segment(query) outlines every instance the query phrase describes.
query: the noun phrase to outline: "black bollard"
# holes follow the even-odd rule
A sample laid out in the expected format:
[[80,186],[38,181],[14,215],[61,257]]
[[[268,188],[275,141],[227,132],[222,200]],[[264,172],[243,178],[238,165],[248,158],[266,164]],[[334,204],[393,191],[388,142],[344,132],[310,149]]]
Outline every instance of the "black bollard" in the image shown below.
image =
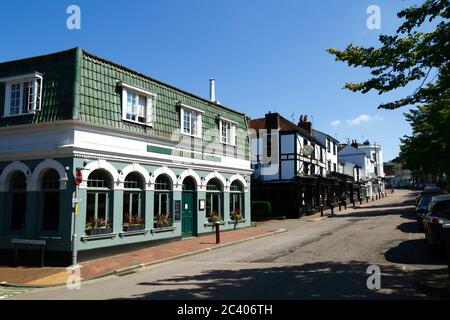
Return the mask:
[[216,240],[216,244],[219,244],[220,242],[220,222],[216,222],[215,225]]

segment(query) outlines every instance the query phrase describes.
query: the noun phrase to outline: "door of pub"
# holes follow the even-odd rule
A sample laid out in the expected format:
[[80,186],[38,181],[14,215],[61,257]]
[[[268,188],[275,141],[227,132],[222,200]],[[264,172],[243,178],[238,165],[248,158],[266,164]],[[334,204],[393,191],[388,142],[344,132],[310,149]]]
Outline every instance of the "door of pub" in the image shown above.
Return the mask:
[[182,237],[196,236],[196,222],[194,213],[195,209],[194,192],[183,192],[182,195]]

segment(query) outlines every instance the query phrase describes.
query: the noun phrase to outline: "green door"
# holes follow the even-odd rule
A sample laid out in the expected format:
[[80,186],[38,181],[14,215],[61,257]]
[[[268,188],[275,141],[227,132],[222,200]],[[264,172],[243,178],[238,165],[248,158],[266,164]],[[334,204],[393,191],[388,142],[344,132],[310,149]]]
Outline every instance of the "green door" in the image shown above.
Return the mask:
[[195,235],[194,211],[194,193],[190,192],[183,192],[182,195],[182,236],[185,237],[191,236]]

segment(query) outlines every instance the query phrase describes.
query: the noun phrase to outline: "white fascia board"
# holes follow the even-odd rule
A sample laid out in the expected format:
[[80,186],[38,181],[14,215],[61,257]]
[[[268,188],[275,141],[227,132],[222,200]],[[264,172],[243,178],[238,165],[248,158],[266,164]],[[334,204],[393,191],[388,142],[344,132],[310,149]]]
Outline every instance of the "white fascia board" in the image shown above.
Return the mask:
[[23,75],[12,76],[8,77],[0,78],[0,82],[10,82],[28,79],[35,78],[41,78],[41,80],[43,76],[41,73],[35,72],[34,73],[22,74]]
[[222,121],[230,123],[235,125],[238,123],[236,122],[231,120],[223,117],[221,116],[219,116],[218,119]]
[[144,95],[156,97],[156,94],[153,93],[147,90],[131,85],[120,81],[119,83],[119,87],[120,86],[127,89],[140,93]]
[[183,108],[191,110],[202,114],[206,112],[202,110],[188,105],[182,103],[178,103],[177,105]]

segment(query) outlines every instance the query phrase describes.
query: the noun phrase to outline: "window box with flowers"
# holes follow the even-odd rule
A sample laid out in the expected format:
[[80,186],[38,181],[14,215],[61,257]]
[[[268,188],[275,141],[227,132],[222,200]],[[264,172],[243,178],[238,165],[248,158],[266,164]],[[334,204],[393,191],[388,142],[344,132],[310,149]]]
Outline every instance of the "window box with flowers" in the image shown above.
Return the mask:
[[125,219],[123,225],[123,231],[126,232],[136,231],[145,229],[145,222],[143,218],[137,216],[129,215],[125,215]]
[[236,229],[238,224],[242,222],[245,222],[245,218],[244,220],[241,215],[240,209],[235,209],[234,211],[230,213],[231,223],[235,224],[234,225],[234,229]]
[[102,218],[97,218],[99,219],[91,219],[87,224],[86,222],[85,231],[86,235],[90,236],[91,235],[99,235],[112,233],[112,226],[111,222],[106,220]]
[[154,227],[155,228],[165,228],[172,227],[172,220],[169,214],[162,214],[155,216]]

